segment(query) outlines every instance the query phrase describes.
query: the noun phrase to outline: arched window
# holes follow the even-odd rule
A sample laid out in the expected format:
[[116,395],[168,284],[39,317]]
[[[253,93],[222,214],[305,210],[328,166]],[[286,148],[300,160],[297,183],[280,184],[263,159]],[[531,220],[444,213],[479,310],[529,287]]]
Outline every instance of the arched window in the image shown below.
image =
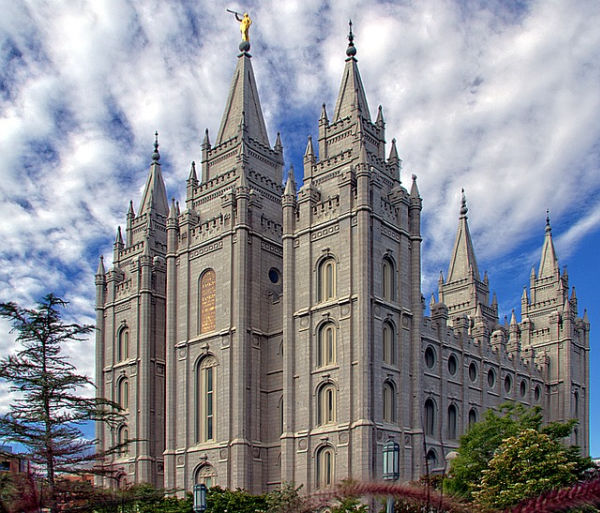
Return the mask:
[[200,334],[210,332],[215,330],[216,322],[216,275],[214,269],[208,269],[201,274],[199,285],[199,295],[198,308],[199,316],[198,325]]
[[395,364],[395,335],[393,327],[388,321],[383,324],[383,330],[382,334],[383,342],[383,362],[390,364]]
[[326,366],[335,363],[336,359],[336,332],[334,323],[329,322],[320,327],[318,334],[318,366]]
[[395,391],[394,387],[392,383],[387,380],[383,385],[383,421],[391,423],[396,421],[395,414]]
[[336,268],[335,261],[332,257],[324,259],[319,265],[318,270],[318,282],[317,286],[318,290],[318,302],[326,301],[335,297],[336,295]]
[[474,424],[477,422],[477,413],[476,409],[473,408],[469,410],[468,419],[469,429]]
[[117,353],[118,361],[122,361],[129,358],[129,331],[127,327],[124,327],[119,331],[118,336]]
[[119,450],[122,455],[126,455],[128,453],[128,449],[129,433],[127,425],[123,425],[118,429],[117,445],[122,446]]
[[424,406],[424,426],[425,434],[430,436],[434,436],[435,426],[435,407],[434,403],[432,399],[426,399]]
[[216,474],[212,465],[208,464],[204,464],[197,469],[194,475],[194,484],[204,484],[208,489],[215,485],[215,480]]
[[316,458],[316,488],[324,488],[333,485],[334,481],[334,452],[332,447],[328,446],[319,449]]
[[336,391],[334,385],[330,383],[321,387],[318,392],[318,402],[317,406],[318,410],[317,415],[317,424],[322,425],[334,423],[336,419]]
[[394,266],[392,261],[388,257],[384,257],[382,264],[382,296],[384,300],[393,301],[395,298],[395,289],[394,270]]
[[450,405],[448,409],[448,439],[453,440],[457,438],[457,409],[455,405]]
[[437,454],[434,449],[430,449],[427,453],[426,457],[428,466],[431,468],[435,468],[437,466],[438,462]]
[[121,378],[117,383],[117,402],[122,409],[127,410],[129,405],[129,387],[127,378]]
[[197,418],[197,434],[196,438],[198,442],[210,441],[215,439],[215,410],[216,402],[215,395],[216,373],[216,367],[217,363],[214,357],[208,356],[200,361],[197,367],[196,378]]

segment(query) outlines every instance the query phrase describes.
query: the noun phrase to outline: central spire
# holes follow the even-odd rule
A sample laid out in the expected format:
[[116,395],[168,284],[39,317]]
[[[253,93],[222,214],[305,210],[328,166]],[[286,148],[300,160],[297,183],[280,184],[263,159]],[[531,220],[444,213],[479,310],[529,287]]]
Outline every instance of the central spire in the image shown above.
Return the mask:
[[370,114],[365,92],[358,69],[355,56],[357,51],[354,42],[354,35],[352,31],[352,23],[350,20],[348,39],[349,43],[346,52],[347,57],[339,92],[332,121],[335,122],[342,118],[350,116],[352,112],[357,111],[361,116],[370,121]]
[[236,136],[245,129],[248,136],[264,145],[269,147],[269,142],[251,62],[251,55],[246,51],[242,51],[238,58],[238,62],[233,76],[226,105],[217,138],[216,146]]
[[452,256],[448,270],[447,283],[457,280],[469,277],[473,274],[476,279],[480,279],[479,273],[467,220],[467,214],[468,210],[465,197],[464,188],[461,192],[461,203],[459,223]]

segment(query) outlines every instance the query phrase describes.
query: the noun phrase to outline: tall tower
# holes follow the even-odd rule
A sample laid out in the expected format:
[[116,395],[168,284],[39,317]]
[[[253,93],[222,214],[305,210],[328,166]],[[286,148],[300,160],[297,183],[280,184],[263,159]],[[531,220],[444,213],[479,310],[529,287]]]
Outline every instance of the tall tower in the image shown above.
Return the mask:
[[545,407],[546,419],[564,421],[575,417],[579,422],[571,438],[570,443],[579,445],[584,455],[589,453],[589,334],[590,324],[585,311],[583,318],[578,316],[578,306],[574,287],[570,291],[567,271],[560,272],[553,241],[549,217],[547,215],[544,242],[537,274],[532,267],[528,294],[524,289],[522,300],[520,331],[521,344],[524,351],[533,351],[537,359],[543,359],[547,364],[546,386],[547,390],[547,403]]
[[498,321],[498,308],[495,295],[490,305],[489,296],[489,284],[486,272],[482,281],[479,271],[467,219],[468,209],[463,189],[462,195],[459,222],[453,250],[445,282],[441,274],[439,284],[439,301],[447,306],[450,317],[467,316],[474,324],[476,319],[481,319],[488,335],[493,331]]
[[[165,484],[167,488],[189,489],[196,481],[259,492],[274,478],[267,473],[277,459],[279,436],[276,411],[281,393],[281,362],[276,359],[282,339],[281,312],[282,279],[282,212],[281,208],[283,151],[279,135],[273,149],[269,143],[249,53],[249,43],[242,43],[219,131],[213,147],[207,131],[202,146],[202,176],[199,182],[194,162],[187,183],[186,209],[181,214],[176,204],[172,204],[167,225],[167,351],[167,414],[165,459],[166,469]],[[262,411],[271,411],[270,417],[265,417]]]
[[[408,365],[400,369],[399,362],[412,361],[419,350],[419,329],[422,312],[420,288],[420,218],[421,202],[414,182],[410,195],[400,182],[400,160],[393,140],[389,157],[385,158],[385,124],[380,107],[375,122],[371,121],[367,100],[357,65],[356,50],[351,29],[346,61],[339,93],[331,121],[324,106],[319,120],[318,157],[309,136],[304,159],[304,182],[296,198],[293,173],[289,174],[283,198],[284,226],[283,395],[282,480],[302,484],[310,491],[346,477],[362,480],[379,478],[381,446],[391,436],[404,442],[403,426],[411,426],[414,413],[408,400],[399,407],[398,391],[419,388],[418,372],[410,373]],[[420,436],[407,428],[408,447]],[[411,466],[409,450],[404,453],[406,465]]]
[[130,482],[149,482],[157,486],[163,485],[165,353],[165,270],[167,203],[165,187],[161,173],[160,157],[156,138],[149,172],[139,210],[136,215],[131,204],[127,215],[126,236],[124,241],[119,226],[114,245],[113,267],[106,273],[101,260],[96,276],[97,346],[96,381],[101,394],[121,405],[124,410],[125,422],[113,429],[99,423],[97,435],[104,449],[129,440],[134,440],[109,463],[121,471],[120,477]]

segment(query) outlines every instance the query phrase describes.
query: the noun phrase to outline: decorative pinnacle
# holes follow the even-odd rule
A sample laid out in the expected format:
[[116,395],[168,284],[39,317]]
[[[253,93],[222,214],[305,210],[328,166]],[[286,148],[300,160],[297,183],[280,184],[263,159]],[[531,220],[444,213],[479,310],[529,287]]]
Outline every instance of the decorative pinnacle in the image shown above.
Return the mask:
[[466,216],[468,209],[466,203],[466,199],[464,191],[464,189],[465,188],[461,189],[462,198],[461,199],[461,204],[460,215],[462,216]]
[[158,151],[159,144],[158,141],[158,133],[159,132],[155,131],[154,151],[152,155],[152,159],[154,162],[158,162],[160,158],[160,155]]
[[348,39],[349,43],[347,48],[346,53],[348,57],[354,57],[356,54],[356,49],[354,45],[354,36],[352,30],[352,22],[353,21],[349,20],[349,30]]
[[546,212],[546,229],[545,227],[546,232],[550,232],[551,230],[549,213],[549,209],[547,209]]

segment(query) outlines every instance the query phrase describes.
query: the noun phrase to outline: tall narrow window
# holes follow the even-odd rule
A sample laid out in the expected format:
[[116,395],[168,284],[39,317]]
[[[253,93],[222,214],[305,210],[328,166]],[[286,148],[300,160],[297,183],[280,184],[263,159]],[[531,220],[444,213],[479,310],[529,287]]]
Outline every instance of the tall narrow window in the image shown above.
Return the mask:
[[473,407],[469,412],[468,418],[469,428],[474,424],[477,422],[477,412]]
[[216,322],[216,275],[214,269],[207,269],[201,276],[199,286],[199,333],[207,333],[215,330]]
[[328,258],[319,263],[318,274],[318,301],[326,301],[335,297],[336,295],[336,271],[335,260],[332,258]]
[[215,439],[215,408],[216,404],[215,395],[216,371],[216,360],[211,355],[202,359],[198,367],[197,378],[197,441],[202,442],[213,440]]
[[122,455],[128,454],[128,447],[129,435],[128,428],[125,424],[119,428],[118,433],[117,445],[121,446],[119,450]]
[[425,434],[430,436],[434,436],[435,426],[435,407],[434,403],[432,399],[426,399],[424,406],[424,426]]
[[335,363],[336,359],[336,340],[335,325],[330,322],[325,324],[319,329],[318,338],[318,366],[326,366]]
[[117,402],[121,407],[122,409],[127,410],[129,405],[129,391],[128,380],[125,378],[123,378],[118,381],[117,386]]
[[383,259],[382,268],[382,296],[385,300],[392,301],[395,299],[394,280],[394,267],[392,261],[387,257]]
[[579,395],[577,391],[575,391],[574,394],[574,406],[573,404],[574,412],[574,416],[577,417],[579,416]]
[[331,384],[327,384],[319,389],[318,395],[317,414],[317,421],[318,425],[330,424],[335,422],[336,418],[336,398],[335,387]]
[[386,363],[391,364],[395,363],[395,339],[393,326],[389,323],[385,322],[383,326],[383,361]]
[[455,405],[450,405],[448,409],[448,439],[453,440],[457,438],[457,410]]
[[324,488],[333,485],[334,481],[334,455],[333,448],[328,446],[322,448],[317,452],[316,477],[316,488]]
[[119,331],[118,336],[118,344],[117,351],[118,361],[122,361],[129,358],[129,332],[128,328],[124,327]]
[[385,382],[383,386],[383,421],[391,423],[395,421],[395,391],[393,385],[389,382]]

